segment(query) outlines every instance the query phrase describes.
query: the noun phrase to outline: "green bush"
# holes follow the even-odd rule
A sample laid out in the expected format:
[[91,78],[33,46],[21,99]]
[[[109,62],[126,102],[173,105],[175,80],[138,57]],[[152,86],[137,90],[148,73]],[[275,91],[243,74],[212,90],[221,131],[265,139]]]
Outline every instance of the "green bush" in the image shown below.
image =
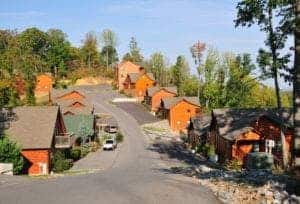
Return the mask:
[[118,132],[116,136],[116,140],[118,144],[119,143],[123,142],[124,138],[123,134],[119,132]]
[[208,145],[207,152],[208,153],[206,153],[208,157],[215,155],[215,147],[212,145]]
[[11,141],[6,137],[5,136],[3,137],[0,136],[0,162],[7,163],[13,163],[13,173],[16,174],[20,174],[25,164],[24,160],[21,154],[21,147],[19,146],[15,143]]
[[237,171],[242,169],[242,161],[241,161],[237,159],[231,159],[233,160],[229,160],[225,161],[225,167],[230,170],[237,170]]
[[70,168],[72,164],[71,163],[68,159],[66,159],[64,154],[60,151],[57,151],[56,153],[55,151],[52,162],[53,166],[53,171],[56,172],[62,172],[69,169]]
[[75,148],[71,150],[70,155],[71,159],[73,159],[75,161],[79,160],[81,157],[81,149],[79,148]]
[[85,157],[90,151],[90,148],[86,147],[82,147],[81,150],[81,158]]

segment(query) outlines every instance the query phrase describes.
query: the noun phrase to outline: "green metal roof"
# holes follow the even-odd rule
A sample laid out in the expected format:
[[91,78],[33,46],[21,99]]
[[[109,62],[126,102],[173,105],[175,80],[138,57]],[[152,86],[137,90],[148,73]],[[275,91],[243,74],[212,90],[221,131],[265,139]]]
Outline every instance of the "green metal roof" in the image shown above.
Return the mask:
[[68,133],[72,133],[77,137],[90,136],[94,134],[94,115],[89,115],[79,114],[77,115],[67,115],[63,116],[66,128]]

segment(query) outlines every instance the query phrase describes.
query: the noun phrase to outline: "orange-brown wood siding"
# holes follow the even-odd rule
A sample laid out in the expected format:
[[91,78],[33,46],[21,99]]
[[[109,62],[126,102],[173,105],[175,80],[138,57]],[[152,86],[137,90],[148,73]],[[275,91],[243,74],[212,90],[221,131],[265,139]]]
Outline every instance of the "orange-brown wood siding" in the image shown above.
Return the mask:
[[[231,141],[219,136],[217,136],[213,129],[211,136],[212,136],[210,140],[215,146],[221,162],[227,159],[237,159],[244,162],[247,154],[253,151],[253,144],[259,144],[260,151],[265,151],[265,140],[270,139],[275,141],[280,142],[280,129],[278,125],[266,117],[262,116],[256,121],[252,121],[251,125],[255,130],[244,133],[238,136],[236,141]],[[284,131],[285,137],[286,146],[288,152],[291,152],[291,148],[292,140],[293,135],[291,130]],[[281,153],[273,153],[277,158],[282,158]]]
[[117,78],[117,84],[119,91],[123,90],[124,88],[124,83],[126,78],[129,73],[139,73],[145,71],[138,66],[130,66],[130,63],[125,62],[117,68],[117,74],[116,72]]
[[135,96],[138,97],[144,97],[146,93],[147,88],[154,86],[155,82],[155,81],[151,79],[145,74],[143,75],[139,78],[135,84]]
[[52,77],[51,77],[47,75],[39,75],[38,77],[37,75],[36,82],[35,92],[37,93],[41,93],[46,92],[44,93],[49,93],[50,89],[51,90],[53,82]]
[[50,150],[46,149],[42,150],[22,150],[21,154],[22,154],[26,161],[27,159],[28,167],[25,171],[30,175],[35,175],[42,174],[40,167],[40,164],[46,164],[47,166],[47,172],[45,173],[49,173],[50,165]]
[[157,111],[160,105],[161,101],[161,99],[168,97],[175,97],[176,95],[175,93],[171,93],[163,89],[155,93],[154,94],[151,98],[151,110],[153,111]]
[[187,124],[190,119],[190,118],[194,116],[200,112],[200,107],[187,102],[183,100],[183,101],[180,102],[172,107],[171,106],[170,112],[170,116],[169,120],[171,128],[174,131],[179,131],[184,130],[187,128]]

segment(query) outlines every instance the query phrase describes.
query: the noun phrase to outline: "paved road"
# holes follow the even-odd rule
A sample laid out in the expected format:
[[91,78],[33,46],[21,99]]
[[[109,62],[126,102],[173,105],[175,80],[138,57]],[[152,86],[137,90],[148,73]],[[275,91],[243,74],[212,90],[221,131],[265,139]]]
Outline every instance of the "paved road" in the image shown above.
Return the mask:
[[123,143],[121,147],[115,155],[113,159],[107,154],[101,154],[106,160],[102,170],[96,173],[76,176],[68,176],[62,178],[21,183],[17,185],[5,186],[0,186],[0,203],[6,204],[15,203],[21,204],[26,203],[34,204],[37,203],[62,203],[66,204],[89,203],[139,203],[186,203],[220,203],[211,192],[198,184],[193,182],[188,178],[178,175],[169,174],[164,171],[165,167],[163,162],[160,158],[159,154],[149,150],[149,143],[143,135],[138,123],[132,116],[110,103],[108,103],[112,96],[111,91],[100,91],[101,89],[95,91],[89,89],[89,98],[94,102],[96,109],[104,110],[115,116],[119,123],[122,132],[126,135]]
[[128,113],[137,120],[137,122],[141,125],[148,123],[151,123],[159,121],[157,118],[148,112],[146,111],[146,107],[138,103],[132,102],[124,102],[120,103],[116,103],[117,107],[121,108],[123,110]]

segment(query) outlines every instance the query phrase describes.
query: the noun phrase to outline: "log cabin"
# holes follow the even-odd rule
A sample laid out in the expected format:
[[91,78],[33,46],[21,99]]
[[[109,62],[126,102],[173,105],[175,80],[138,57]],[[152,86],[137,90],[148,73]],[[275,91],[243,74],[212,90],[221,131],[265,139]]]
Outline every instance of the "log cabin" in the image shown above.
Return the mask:
[[165,98],[161,99],[160,108],[159,106],[158,116],[168,120],[171,128],[174,132],[186,131],[187,127],[188,127],[188,123],[192,117],[201,114],[201,110],[199,100],[197,97],[168,97],[170,98]]
[[61,109],[62,114],[65,115],[88,114],[86,115],[93,114],[94,112],[94,105],[90,103],[86,99],[85,95],[80,91],[71,89],[72,90],[57,90],[53,89],[51,97],[51,103],[55,105],[59,105]]
[[141,101],[143,100],[146,93],[147,88],[154,86],[155,86],[156,83],[152,73],[129,73],[123,84],[124,86],[124,92],[129,95],[133,97],[137,98]]
[[169,97],[176,97],[177,95],[177,87],[163,87],[155,86],[147,89],[146,92],[144,100],[145,104],[150,107],[151,112],[155,113],[158,111],[161,101],[161,99]]
[[228,160],[235,159],[239,160],[244,163],[248,153],[252,152],[256,148],[263,153],[266,149],[266,140],[273,140],[275,145],[272,149],[272,153],[276,162],[280,163],[282,161],[281,146],[281,138],[280,136],[281,132],[280,127],[283,126],[283,133],[285,136],[285,144],[288,152],[291,153],[291,149],[293,133],[292,126],[292,111],[288,109],[283,110],[283,118],[280,118],[276,110],[277,109],[215,109],[212,113],[212,119],[210,125],[210,130],[208,140],[208,142],[214,145],[217,153],[221,162]]
[[21,146],[22,150],[21,153],[27,164],[23,172],[32,175],[48,174],[51,170],[51,159],[55,150],[60,149],[67,149],[72,147],[73,138],[72,134],[67,133],[64,121],[62,115],[58,106],[37,106],[33,107],[16,107],[13,111],[17,118],[11,122],[7,132],[10,139],[11,139]]
[[124,85],[123,85],[125,81],[128,74],[131,73],[141,74],[145,72],[144,68],[140,66],[129,61],[124,61],[122,62],[116,66],[115,73],[115,79],[118,90],[121,91],[124,89]]

